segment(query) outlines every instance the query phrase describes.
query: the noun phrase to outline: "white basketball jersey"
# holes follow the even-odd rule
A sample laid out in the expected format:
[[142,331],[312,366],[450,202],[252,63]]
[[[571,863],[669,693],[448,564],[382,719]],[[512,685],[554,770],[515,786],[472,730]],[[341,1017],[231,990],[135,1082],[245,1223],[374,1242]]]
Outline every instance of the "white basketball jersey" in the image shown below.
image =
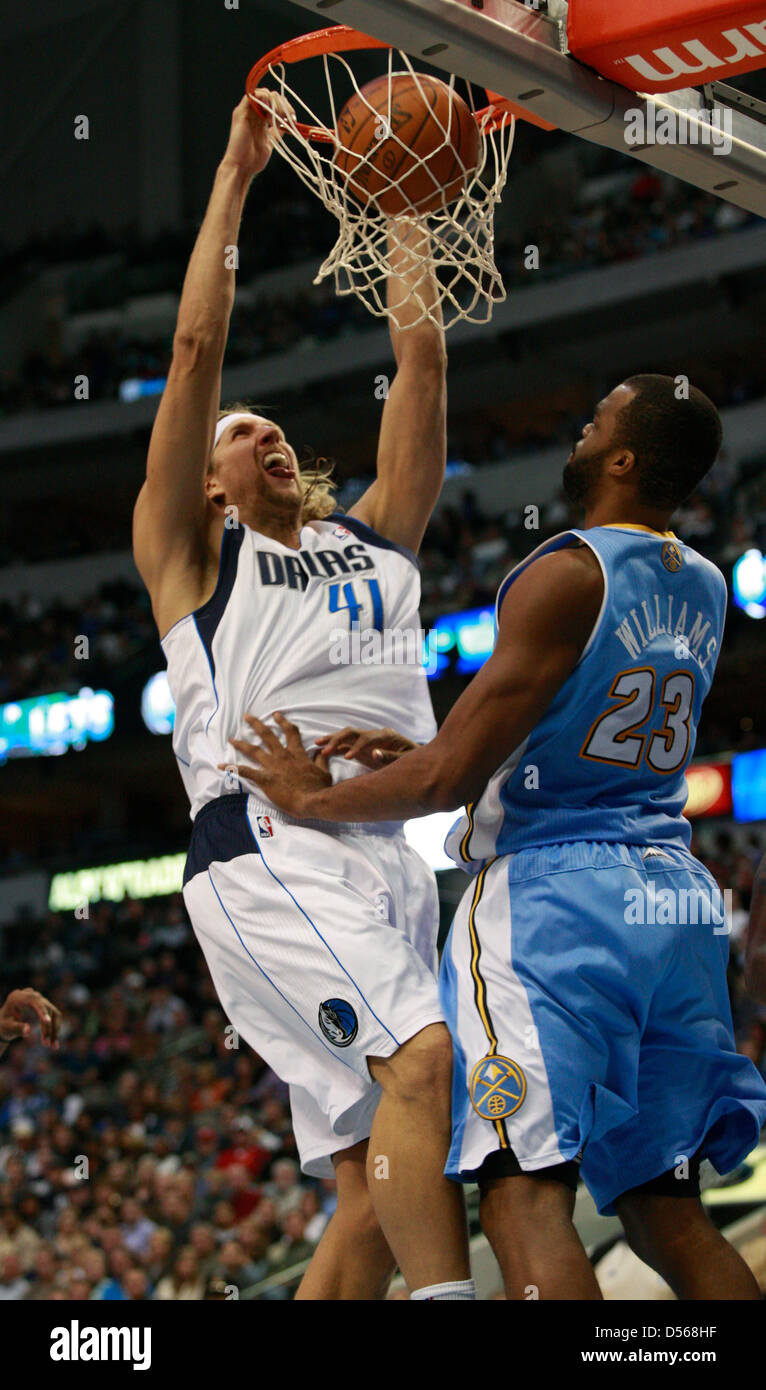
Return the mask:
[[[219,769],[218,764],[241,760],[229,740],[251,735],[243,717],[250,713],[265,721],[278,710],[297,726],[308,750],[318,735],[336,732],[348,725],[370,728],[392,726],[419,744],[431,740],[436,731],[425,672],[420,661],[420,574],[414,555],[382,537],[358,520],[338,514],[303,526],[298,551],[242,525],[224,530],[217,587],[206,604],[177,622],[161,641],[168,665],[168,679],[176,707],[173,746],[190,800],[192,819],[204,803],[229,792],[255,790]],[[331,763],[334,781],[366,771],[360,764],[335,758]],[[391,630],[403,639],[391,644]]]

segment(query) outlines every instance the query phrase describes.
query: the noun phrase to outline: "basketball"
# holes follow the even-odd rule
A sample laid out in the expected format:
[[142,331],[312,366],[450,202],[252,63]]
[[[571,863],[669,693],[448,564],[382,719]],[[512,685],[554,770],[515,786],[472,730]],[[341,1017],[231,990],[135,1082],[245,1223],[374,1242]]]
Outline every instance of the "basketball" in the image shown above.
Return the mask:
[[335,163],[348,177],[349,190],[363,207],[373,198],[383,213],[393,217],[414,209],[421,215],[456,200],[464,189],[467,176],[475,170],[479,159],[480,141],[479,128],[466,102],[442,80],[425,74],[400,73],[391,76],[385,75],[365,85],[347,101],[338,117],[337,134],[343,148],[335,155]]

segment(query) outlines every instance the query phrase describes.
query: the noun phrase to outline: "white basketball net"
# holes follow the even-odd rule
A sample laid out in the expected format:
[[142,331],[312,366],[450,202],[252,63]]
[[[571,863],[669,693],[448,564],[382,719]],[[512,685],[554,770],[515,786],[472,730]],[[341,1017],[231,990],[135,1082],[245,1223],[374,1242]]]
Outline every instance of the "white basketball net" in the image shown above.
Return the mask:
[[[464,169],[465,187],[458,200],[431,212],[419,214],[414,207],[398,220],[380,210],[378,199],[412,173],[412,162],[398,178],[387,178],[377,164],[375,174],[386,179],[380,192],[363,205],[354,197],[345,171],[334,160],[344,148],[337,135],[337,118],[347,98],[339,99],[333,89],[333,75],[344,69],[353,89],[380,123],[381,118],[363,95],[349,63],[341,54],[327,53],[322,56],[330,108],[330,122],[321,119],[287,80],[288,65],[278,61],[267,68],[279,94],[291,105],[296,117],[271,117],[275,148],[339,222],[339,237],[314,280],[317,285],[332,276],[338,296],[355,294],[375,317],[395,315],[396,305],[387,305],[387,283],[391,273],[389,240],[407,249],[408,306],[418,302],[422,311],[407,327],[441,316],[445,328],[458,321],[488,322],[495,304],[504,301],[506,293],[494,260],[494,213],[505,185],[516,123],[509,112],[497,132],[490,133],[491,112],[479,119],[479,159],[475,170]],[[437,301],[426,303],[418,293],[418,283],[433,274],[437,283]],[[297,122],[326,130],[332,141],[314,143],[297,130]],[[418,77],[405,53],[397,52],[398,73],[409,73],[427,101]],[[384,137],[394,140],[420,165],[427,163],[396,136],[388,122]],[[355,156],[352,179],[361,181],[371,156]],[[445,143],[449,141],[455,111],[451,102],[448,127],[441,126]],[[388,79],[394,76],[393,62],[395,50],[388,50]],[[412,236],[413,221],[429,235]],[[471,109],[477,110],[470,91]]]

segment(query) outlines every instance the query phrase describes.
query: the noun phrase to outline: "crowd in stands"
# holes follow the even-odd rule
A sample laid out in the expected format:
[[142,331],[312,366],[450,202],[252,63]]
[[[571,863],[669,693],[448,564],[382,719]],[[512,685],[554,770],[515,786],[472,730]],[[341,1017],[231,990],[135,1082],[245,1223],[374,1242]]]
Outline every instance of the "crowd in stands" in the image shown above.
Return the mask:
[[[650,169],[630,169],[612,176],[601,196],[587,197],[588,181],[564,218],[541,208],[534,238],[540,254],[537,275],[548,278],[643,257],[761,222],[754,216]],[[48,330],[19,367],[0,374],[0,416],[72,403],[75,375],[88,375],[90,400],[117,399],[124,381],[164,379],[171,358],[173,325],[163,333],[143,336],[117,328],[90,333],[72,353],[62,349],[59,334]],[[41,243],[29,248],[20,267],[18,253],[0,265],[0,283],[29,265],[49,268],[56,255],[72,264],[64,314],[116,306],[138,295],[167,290],[179,293],[192,244],[189,232],[170,233],[144,246],[134,237],[121,247],[94,228],[83,240],[83,245]],[[231,366],[292,348],[311,350],[336,337],[370,327],[372,320],[354,296],[336,298],[331,282],[314,288],[307,272],[305,292],[260,297],[254,306],[236,305],[231,320],[226,361]],[[240,285],[254,284],[264,269],[326,254],[332,244],[334,223],[302,195],[287,191],[267,219],[244,221],[240,246]],[[509,292],[531,283],[526,263],[526,235],[510,221],[497,229],[497,262]]]
[[[0,1300],[157,1300],[233,1298],[258,1285],[255,1298],[289,1299],[297,1277],[278,1278],[311,1256],[336,1205],[334,1180],[306,1178],[299,1172],[285,1086],[226,1022],[179,896],[90,904],[88,917],[62,913],[4,929],[4,988],[30,983],[53,1001],[65,1016],[60,1051],[52,1052],[35,1043],[14,1044],[0,1063]],[[730,987],[739,1046],[761,1069],[766,1065],[766,1011],[747,1000],[741,978],[753,875],[765,847],[755,832],[742,841],[724,830],[704,848],[694,845],[722,888],[732,889]]]
[[766,848],[765,832],[754,830],[744,838],[739,838],[729,830],[719,830],[711,836],[698,829],[692,840],[691,851],[708,867],[723,895],[730,889],[731,897],[727,911],[730,940],[730,957],[728,973],[729,989],[738,1048],[766,1075],[766,1008],[753,1002],[747,995],[744,984],[744,961],[754,876]]
[[57,595],[46,602],[30,594],[20,594],[14,602],[0,598],[0,703],[59,690],[78,690],[82,685],[98,686],[118,669],[125,677],[133,660],[144,661],[150,643],[158,655],[157,635],[146,592],[131,584],[115,581],[102,585],[97,592],[79,604]]
[[[195,1299],[237,1297],[252,1285],[304,1261],[315,1248],[335,1207],[334,1180],[307,1180],[299,1173],[285,1087],[234,1032],[222,1013],[179,897],[91,905],[87,919],[65,913],[5,930],[4,984],[40,982],[65,1016],[60,1051],[52,1053],[39,1045],[14,1046],[0,1064],[0,1299]],[[262,1297],[288,1297],[280,1284]]]

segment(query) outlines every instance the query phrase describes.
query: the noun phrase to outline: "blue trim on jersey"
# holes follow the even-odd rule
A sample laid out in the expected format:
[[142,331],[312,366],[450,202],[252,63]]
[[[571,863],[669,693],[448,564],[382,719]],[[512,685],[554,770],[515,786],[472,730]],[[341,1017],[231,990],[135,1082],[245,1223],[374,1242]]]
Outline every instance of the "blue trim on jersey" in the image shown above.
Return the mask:
[[331,1055],[348,1067],[357,1076],[356,1069],[326,1043],[320,1034],[316,1032],[295,1006],[282,992],[257,961],[244,942],[236,925],[225,906],[213,880],[209,870],[207,875],[214,893],[225,915],[229,921],[243,949],[255,966],[282,999],[294,1012],[311,1033]]
[[586,531],[581,531],[573,528],[557,535],[542,543],[512,570],[502,582],[497,595],[495,607],[495,632],[497,637],[501,606],[514,582],[535,560],[563,549],[571,549],[576,547],[572,544],[572,537],[578,547],[585,545],[598,562],[604,587],[601,605],[589,637],[579,656],[575,669],[579,666],[588,654],[597,637],[611,597],[608,569],[600,552],[589,540]]
[[159,644],[164,654],[164,643],[169,636],[175,629],[175,628],[188,621],[194,614],[190,612],[175,621],[163,636],[159,640]]
[[[192,618],[195,622],[208,654],[212,670],[212,641],[231,592],[236,575],[238,553],[244,538],[244,528],[242,524],[236,527],[223,529],[219,557],[218,577],[215,590],[209,599],[202,605],[174,622],[169,630],[158,640],[164,655],[164,643],[176,627]],[[236,534],[236,540],[229,543],[226,537]],[[203,618],[203,631],[197,623],[197,618]]]
[[[529,565],[546,554],[554,553],[560,549],[572,547],[572,537],[578,543],[583,542],[585,538],[583,533],[570,529],[553,536],[539,545],[507,575],[500,585],[496,599],[495,612],[496,625],[499,621],[502,604],[512,584]],[[591,545],[591,550],[600,558]]]
[[213,641],[235,583],[240,550],[244,539],[244,530],[242,526],[227,529],[224,525],[221,542],[218,577],[215,590],[209,599],[190,615],[207,657],[216,704],[205,725],[205,733],[219,708],[219,697],[216,684],[215,663],[213,653]]
[[264,866],[273,878],[284,890],[292,900],[296,907],[316,933],[354,987],[367,1008],[372,1015],[397,1046],[401,1046],[400,1042],[375,1012],[356,982],[337,956],[306,912],[297,901],[291,891],[287,887],[270,868],[263,854],[263,848],[259,846],[259,853]]
[[210,598],[193,613],[196,627],[207,653],[215,685],[215,667],[212,648],[215,635],[235,583],[240,550],[244,539],[244,528],[240,526],[229,528],[224,526],[219,561],[219,571],[216,587]]
[[215,705],[209,717],[205,726],[205,733],[207,734],[209,725],[219,708],[219,698],[216,685],[214,665],[212,655],[207,646],[197,624],[196,613],[192,615],[194,626],[201,643],[208,662],[215,701]]
[[341,513],[334,513],[323,519],[344,527],[361,540],[377,547],[396,551],[407,559],[420,571],[422,567],[420,561],[414,552],[408,548],[383,536],[357,518]]

